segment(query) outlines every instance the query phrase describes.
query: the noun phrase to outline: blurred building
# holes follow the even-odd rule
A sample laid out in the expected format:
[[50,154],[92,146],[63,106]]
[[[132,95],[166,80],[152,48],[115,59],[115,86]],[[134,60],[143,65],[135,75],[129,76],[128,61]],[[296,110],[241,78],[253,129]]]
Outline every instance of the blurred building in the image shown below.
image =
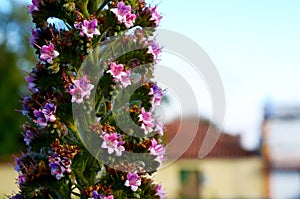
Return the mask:
[[[210,122],[200,121],[193,119],[184,119],[183,121],[175,120],[167,126],[168,133],[166,133],[166,138],[168,145],[167,151],[169,163],[155,175],[155,180],[162,183],[167,190],[169,199],[175,199],[222,198],[229,198],[233,199],[238,198],[266,198],[267,188],[265,171],[262,159],[257,153],[244,150],[240,144],[240,137],[229,135],[224,133],[218,134],[216,127],[210,126]],[[216,142],[212,149],[205,158],[199,159],[199,153],[204,140],[208,141],[217,138]],[[209,139],[205,138],[208,132],[210,134]],[[191,136],[195,130],[196,129],[195,135]]]
[[269,190],[268,196],[273,199],[279,199],[283,198],[296,199],[300,199],[300,106],[292,105],[276,105],[266,104],[265,113],[265,120],[263,126],[263,154],[265,161],[268,174],[268,184]]

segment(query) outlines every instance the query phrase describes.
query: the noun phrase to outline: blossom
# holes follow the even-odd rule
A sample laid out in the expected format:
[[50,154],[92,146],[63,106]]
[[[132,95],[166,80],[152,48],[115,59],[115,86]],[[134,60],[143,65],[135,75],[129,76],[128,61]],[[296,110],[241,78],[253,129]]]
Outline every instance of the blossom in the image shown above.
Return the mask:
[[21,173],[18,177],[18,182],[17,182],[19,185],[25,183],[26,181],[26,177],[22,174]]
[[120,82],[124,88],[131,84],[130,74],[131,74],[130,70],[126,70],[126,72],[122,71],[124,70],[124,68],[123,64],[116,64],[116,62],[112,62],[110,65],[110,70],[107,71],[107,73],[110,73],[113,77],[115,81],[116,82]]
[[33,136],[33,134],[31,130],[26,130],[26,132],[24,136],[24,141],[27,146],[29,146],[32,138]]
[[151,146],[149,148],[150,154],[158,157],[156,158],[154,159],[161,164],[164,159],[164,155],[166,151],[163,145],[159,144],[156,143],[158,142],[154,139],[152,139],[151,142]]
[[141,180],[136,171],[133,173],[129,172],[127,175],[127,180],[126,180],[124,185],[128,187],[131,187],[131,190],[135,192],[141,184]]
[[51,169],[51,175],[55,176],[57,180],[60,180],[64,175],[64,173],[71,173],[71,160],[65,157],[59,157],[61,156],[55,153],[52,157],[51,155],[49,158],[49,166]]
[[32,5],[30,5],[28,6],[29,10],[29,13],[32,14],[34,10],[35,11],[39,11],[38,10],[39,3],[38,0],[32,0]]
[[154,123],[154,119],[152,119],[151,115],[153,114],[150,112],[146,112],[144,108],[145,107],[142,107],[141,112],[141,113],[138,117],[140,122],[141,121],[142,123],[141,128],[145,130],[144,131],[146,135],[150,132],[153,131]]
[[127,74],[124,72],[123,71],[124,67],[123,64],[116,64],[116,62],[112,62],[110,65],[110,70],[107,71],[107,73],[109,73],[113,76],[116,81],[120,80],[122,77],[123,76]]
[[114,13],[117,17],[119,23],[124,23],[126,27],[127,28],[128,28],[132,27],[134,22],[136,18],[136,16],[135,14],[131,14],[131,6],[129,5],[125,5],[125,3],[121,1],[117,4],[117,8],[113,8],[109,10]]
[[88,199],[114,199],[114,196],[112,195],[110,195],[106,197],[101,194],[99,194],[95,189],[92,193],[92,197]]
[[149,95],[150,95],[154,96],[152,98],[152,105],[153,107],[158,106],[159,106],[162,99],[163,95],[162,89],[158,86],[157,87],[157,83],[155,83],[150,89]]
[[158,13],[156,9],[158,8],[156,6],[152,8],[151,11],[151,16],[150,20],[155,21],[155,24],[158,26],[162,18],[162,16]]
[[157,185],[156,190],[157,193],[155,194],[157,195],[161,198],[159,199],[165,199],[166,197],[166,190],[164,190],[162,189],[162,185],[160,184],[161,185]]
[[83,98],[89,99],[90,95],[91,95],[91,91],[94,87],[94,85],[89,83],[89,82],[85,75],[84,77],[79,80],[74,80],[74,85],[72,85],[69,92],[72,96],[71,102],[74,103],[74,102],[79,104],[83,102]]
[[46,103],[46,104],[43,109],[36,110],[35,109],[33,113],[36,118],[37,119],[33,120],[33,121],[42,128],[46,127],[48,122],[52,122],[56,121],[56,118],[54,114],[56,111],[56,106],[52,103]]
[[158,121],[156,121],[156,125],[154,131],[158,133],[157,134],[161,135],[162,137],[164,134],[164,126],[162,122]]
[[93,21],[84,20],[83,22],[76,23],[74,26],[75,28],[80,30],[79,36],[80,35],[81,37],[85,36],[89,39],[93,38],[95,34],[96,35],[100,35],[100,33],[97,27],[98,27],[98,23],[96,19],[91,20]]
[[148,49],[148,53],[149,53],[153,55],[153,58],[155,62],[155,65],[158,61],[158,57],[161,52],[161,48],[160,50],[158,43],[154,42],[155,41],[150,41],[148,42],[149,44]]
[[36,84],[34,82],[36,79],[33,77],[29,75],[30,76],[26,76],[25,79],[26,80],[28,89],[33,93],[34,93],[38,92],[38,88],[36,88]]
[[108,149],[108,153],[111,154],[114,152],[115,152],[117,156],[121,156],[123,151],[125,151],[125,150],[124,146],[122,146],[125,142],[121,140],[121,135],[117,134],[118,133],[114,133],[108,134],[110,133],[105,133],[102,137],[104,141],[103,142],[101,146],[102,148],[106,148]]
[[49,46],[45,45],[43,45],[41,49],[41,53],[40,58],[42,62],[48,62],[49,64],[53,64],[53,59],[54,59],[59,56],[59,55],[58,51],[54,50],[54,44],[52,43],[50,43]]

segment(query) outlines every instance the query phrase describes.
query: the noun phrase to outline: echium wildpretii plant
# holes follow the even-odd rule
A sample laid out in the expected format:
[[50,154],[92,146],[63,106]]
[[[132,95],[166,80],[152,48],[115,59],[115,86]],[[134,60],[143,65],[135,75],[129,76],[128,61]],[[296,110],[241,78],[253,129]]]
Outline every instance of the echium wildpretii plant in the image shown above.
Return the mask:
[[18,183],[21,191],[11,198],[79,198],[99,199],[128,198],[165,198],[165,193],[161,185],[155,184],[151,178],[151,174],[159,168],[165,158],[165,150],[162,137],[165,129],[154,113],[155,107],[159,106],[164,93],[157,83],[152,81],[154,68],[161,50],[155,41],[154,32],[162,17],[157,11],[155,6],[148,5],[142,0],[32,0],[32,4],[28,6],[34,25],[30,42],[38,58],[36,65],[28,74],[26,78],[30,95],[22,98],[23,114],[28,117],[28,121],[22,126],[24,138],[28,150],[15,160],[16,164],[15,169],[19,172]]

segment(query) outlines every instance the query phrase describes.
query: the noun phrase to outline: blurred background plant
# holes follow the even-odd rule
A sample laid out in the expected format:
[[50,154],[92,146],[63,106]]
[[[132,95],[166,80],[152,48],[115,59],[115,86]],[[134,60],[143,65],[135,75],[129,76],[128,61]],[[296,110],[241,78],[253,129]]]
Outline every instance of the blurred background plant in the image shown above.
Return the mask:
[[25,74],[22,70],[27,70],[33,66],[34,54],[30,46],[27,38],[29,34],[30,26],[30,16],[27,14],[26,7],[14,0],[1,2],[0,13],[0,53],[1,57],[0,66],[0,131],[0,160],[6,160],[11,158],[11,154],[19,151],[24,147],[22,135],[20,133],[20,125],[27,119],[22,114],[13,110],[21,109],[19,101],[21,96],[25,95],[27,91],[24,78]]

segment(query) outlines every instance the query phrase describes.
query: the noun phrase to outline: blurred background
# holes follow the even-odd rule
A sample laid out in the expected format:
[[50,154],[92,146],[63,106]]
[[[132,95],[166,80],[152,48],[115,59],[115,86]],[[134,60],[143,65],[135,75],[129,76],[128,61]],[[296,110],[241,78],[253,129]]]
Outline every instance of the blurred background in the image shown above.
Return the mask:
[[[299,12],[300,2],[296,0],[277,1],[265,0],[242,1],[238,0],[217,1],[191,0],[176,2],[169,0],[149,1],[152,5],[157,5],[164,18],[161,23],[161,27],[183,34],[201,46],[214,63],[222,80],[226,97],[226,113],[224,121],[212,121],[212,108],[209,84],[207,86],[204,78],[193,79],[191,85],[197,98],[198,108],[192,103],[188,108],[188,114],[180,116],[180,104],[176,99],[176,94],[168,93],[169,101],[163,108],[168,129],[167,142],[171,142],[174,137],[183,136],[178,134],[179,127],[187,134],[196,126],[198,130],[195,138],[185,152],[179,151],[175,148],[168,148],[169,158],[181,156],[177,161],[168,164],[155,175],[155,179],[166,187],[170,199],[177,198],[195,199],[200,198],[287,198],[296,199],[300,198],[300,77],[300,16]],[[16,180],[17,174],[13,169],[13,161],[12,154],[16,154],[25,149],[22,136],[20,134],[20,126],[26,119],[16,110],[21,109],[19,99],[27,94],[23,70],[30,70],[34,65],[35,56],[29,44],[31,22],[26,7],[30,0],[1,0],[0,9],[0,137],[0,198],[5,194],[9,194],[16,190]],[[199,159],[199,151],[210,124],[216,131],[220,129],[222,133],[212,151],[203,159]],[[163,53],[160,64],[171,66],[179,73],[189,69],[188,64],[177,57]],[[184,92],[185,88],[181,88],[179,82],[178,87]]]

